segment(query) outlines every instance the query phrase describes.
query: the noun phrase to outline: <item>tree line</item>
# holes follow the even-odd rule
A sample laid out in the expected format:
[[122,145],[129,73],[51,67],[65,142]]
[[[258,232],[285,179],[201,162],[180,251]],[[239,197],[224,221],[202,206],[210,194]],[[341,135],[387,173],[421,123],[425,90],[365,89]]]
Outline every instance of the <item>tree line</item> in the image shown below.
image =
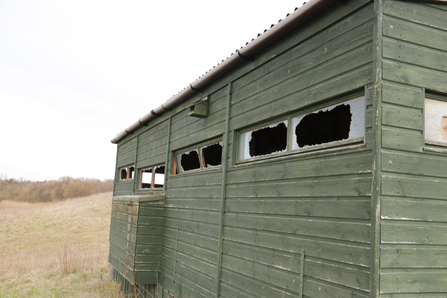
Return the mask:
[[50,202],[63,200],[71,198],[88,196],[97,193],[113,191],[113,180],[106,180],[102,181],[97,179],[75,178],[70,177],[62,177],[57,180],[39,182],[14,179],[8,179],[4,177],[0,177],[0,200],[14,200],[28,202]]

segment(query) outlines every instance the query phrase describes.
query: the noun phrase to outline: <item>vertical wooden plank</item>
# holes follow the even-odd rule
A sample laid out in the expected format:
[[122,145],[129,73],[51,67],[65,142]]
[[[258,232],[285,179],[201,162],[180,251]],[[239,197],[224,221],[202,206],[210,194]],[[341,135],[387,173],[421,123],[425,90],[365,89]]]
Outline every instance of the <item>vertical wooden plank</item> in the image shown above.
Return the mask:
[[167,194],[166,193],[168,178],[170,171],[170,166],[171,160],[170,155],[171,132],[172,120],[172,116],[170,115],[168,119],[168,128],[167,137],[166,152],[165,171],[164,183],[163,190],[165,194]]
[[136,148],[134,166],[133,189],[133,193],[134,195],[137,188],[137,184],[139,180],[138,173],[137,160],[138,162],[138,156],[139,142],[140,134],[138,134],[136,138]]
[[372,190],[371,223],[371,260],[370,289],[371,297],[378,297],[380,292],[379,277],[380,261],[379,257],[380,249],[380,209],[381,169],[381,133],[381,123],[382,115],[381,111],[382,101],[382,76],[383,72],[382,65],[383,32],[382,28],[383,24],[383,0],[376,0],[374,3],[375,23],[374,30],[373,50],[374,72],[372,95],[373,99],[373,140],[372,157],[373,161],[372,170]]
[[305,250],[303,249],[301,249],[300,270],[300,283],[299,298],[301,298],[303,297],[304,281],[304,273],[305,255]]
[[223,232],[224,216],[226,193],[227,176],[229,145],[230,122],[231,112],[232,81],[228,85],[227,95],[226,116],[226,122],[225,127],[223,144],[222,161],[222,173],[221,196],[220,217],[218,241],[217,254],[217,262],[216,266],[217,270],[216,277],[216,287],[215,298],[220,298],[220,283],[221,275],[222,253]]

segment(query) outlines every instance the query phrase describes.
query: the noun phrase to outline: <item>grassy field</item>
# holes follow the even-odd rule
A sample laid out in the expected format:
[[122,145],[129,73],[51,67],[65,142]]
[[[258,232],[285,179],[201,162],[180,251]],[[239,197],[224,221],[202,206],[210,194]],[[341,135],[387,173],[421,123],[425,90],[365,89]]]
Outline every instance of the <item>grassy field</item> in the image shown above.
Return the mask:
[[117,284],[107,279],[108,267],[108,246],[112,193],[104,193],[82,198],[71,199],[64,201],[52,203],[37,203],[33,204],[11,201],[0,201],[0,297],[123,297]]

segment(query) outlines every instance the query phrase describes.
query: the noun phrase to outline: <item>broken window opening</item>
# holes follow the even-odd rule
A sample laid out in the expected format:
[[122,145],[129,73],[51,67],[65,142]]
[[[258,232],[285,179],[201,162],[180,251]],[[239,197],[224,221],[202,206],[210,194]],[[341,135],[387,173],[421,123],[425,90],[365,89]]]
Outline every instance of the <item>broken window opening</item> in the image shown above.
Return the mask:
[[197,149],[177,155],[177,158],[179,162],[178,171],[179,173],[193,170],[198,169],[200,169],[199,155]]
[[152,169],[145,169],[141,171],[140,184],[140,188],[145,189],[150,189],[152,184]]
[[134,166],[130,166],[132,167],[129,167],[128,175],[128,179],[133,179],[134,171],[135,170]]
[[447,144],[447,102],[445,101],[431,99],[425,98],[425,140],[443,144]]
[[126,180],[133,179],[134,177],[134,171],[135,167],[132,165],[130,166],[124,167],[120,169],[119,170],[119,180]]
[[222,161],[222,142],[220,142],[215,144],[203,147],[202,148],[202,165],[204,168],[209,167],[220,166]]
[[343,105],[338,106],[331,110],[325,111],[320,111],[316,113],[312,113],[305,116],[303,118],[296,127],[295,131],[296,141],[299,147],[310,146],[342,140],[349,138],[349,130],[352,116],[349,105]]
[[154,181],[153,188],[162,188],[164,187],[165,173],[165,166],[159,166],[154,168]]
[[364,127],[365,115],[365,97],[360,97],[355,99],[351,100],[302,116],[297,117],[292,120],[294,131],[292,149],[296,149],[323,144],[356,138],[364,137],[365,131]]
[[120,180],[124,180],[127,179],[127,168],[124,168],[120,170]]
[[275,153],[283,152],[287,150],[287,123],[286,121],[275,124],[256,130],[245,133],[241,135],[241,159],[245,159],[253,157],[267,155]]

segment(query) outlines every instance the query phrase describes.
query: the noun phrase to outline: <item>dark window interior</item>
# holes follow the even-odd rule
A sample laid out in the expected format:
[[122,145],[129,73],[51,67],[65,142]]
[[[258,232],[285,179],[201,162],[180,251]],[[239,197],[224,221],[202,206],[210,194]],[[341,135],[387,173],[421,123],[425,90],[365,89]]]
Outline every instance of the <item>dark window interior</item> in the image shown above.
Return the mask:
[[151,188],[152,182],[152,169],[146,169],[141,171],[141,186],[139,186],[143,189],[147,189]]
[[329,111],[321,111],[317,113],[312,113],[305,116],[296,127],[295,131],[296,139],[299,147],[309,146],[347,139],[349,138],[349,134],[352,115],[350,109],[350,105],[342,104]]
[[188,171],[196,169],[200,169],[200,166],[198,152],[195,150],[189,152],[181,154],[181,165],[184,171]]
[[155,177],[154,178],[154,188],[163,188],[164,184],[164,178],[165,170],[165,166],[158,166],[160,167],[155,167],[154,172]]
[[222,153],[222,145],[218,143],[202,148],[203,166],[203,167],[212,166],[216,166],[221,165]]
[[249,152],[251,157],[265,155],[285,150],[287,146],[287,128],[284,123],[280,123],[274,127],[268,127],[254,131],[252,133],[252,137],[249,143]]
[[121,168],[120,175],[120,179],[123,180],[127,179],[127,168],[123,168],[122,170]]
[[134,174],[134,169],[135,169],[133,166],[129,168],[128,179],[132,179]]

